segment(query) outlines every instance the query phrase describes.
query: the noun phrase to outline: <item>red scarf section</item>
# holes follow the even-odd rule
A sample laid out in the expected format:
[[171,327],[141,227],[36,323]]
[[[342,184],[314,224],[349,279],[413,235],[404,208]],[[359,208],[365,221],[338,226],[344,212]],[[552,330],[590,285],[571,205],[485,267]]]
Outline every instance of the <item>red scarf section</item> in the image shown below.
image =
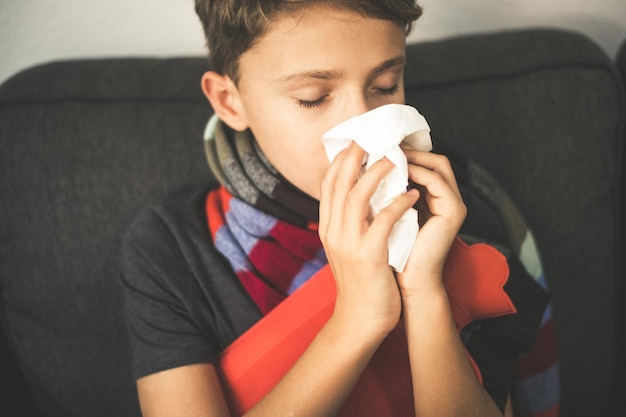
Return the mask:
[[307,227],[298,227],[268,214],[231,195],[223,186],[209,193],[206,202],[206,211],[209,228],[216,247],[229,261],[243,286],[264,315],[270,311],[326,264],[323,248],[317,232],[317,224],[311,224]]

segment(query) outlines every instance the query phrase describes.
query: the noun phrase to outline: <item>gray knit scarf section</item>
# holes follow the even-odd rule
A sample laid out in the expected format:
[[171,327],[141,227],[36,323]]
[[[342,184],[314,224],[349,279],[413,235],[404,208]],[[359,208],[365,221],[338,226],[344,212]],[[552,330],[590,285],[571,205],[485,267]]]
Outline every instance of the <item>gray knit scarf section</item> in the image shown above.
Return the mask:
[[259,209],[284,221],[303,227],[307,227],[318,221],[318,215],[319,205],[318,201],[299,190],[285,179],[272,165],[260,148],[252,133],[248,130],[242,132],[231,129],[214,115],[208,122],[204,136],[205,152],[210,169],[221,184],[234,196]]

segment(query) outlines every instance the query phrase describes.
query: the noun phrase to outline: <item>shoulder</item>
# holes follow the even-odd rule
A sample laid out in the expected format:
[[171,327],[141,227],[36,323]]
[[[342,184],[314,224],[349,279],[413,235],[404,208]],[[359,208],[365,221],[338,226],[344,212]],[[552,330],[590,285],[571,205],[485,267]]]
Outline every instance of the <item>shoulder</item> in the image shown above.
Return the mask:
[[[211,188],[204,186],[188,186],[170,195],[163,202],[144,209],[131,224],[124,237],[120,255],[119,276],[125,301],[125,314],[133,356],[133,374],[136,379],[149,374],[190,364],[211,362],[221,350],[256,319],[255,311],[246,304],[245,293],[240,289],[229,265],[215,249],[208,229],[205,211],[206,198]],[[227,302],[236,306],[232,311],[226,308]]]
[[123,244],[125,245],[135,240],[146,240],[146,237],[163,236],[170,234],[178,234],[184,231],[197,230],[196,226],[203,226],[207,223],[203,215],[206,196],[212,188],[208,186],[188,185],[168,195],[162,202],[145,208],[133,221],[124,236]]
[[183,291],[180,287],[191,285],[189,278],[194,277],[194,266],[197,262],[198,254],[202,253],[204,258],[210,260],[218,257],[207,229],[204,205],[207,195],[211,188],[205,185],[188,185],[169,195],[160,203],[144,209],[133,221],[124,235],[120,251],[119,266],[124,287],[151,293],[157,287],[167,288],[176,287]]
[[123,237],[121,253],[122,265],[128,260],[130,255],[136,256],[149,250],[153,250],[159,252],[181,246],[186,240],[210,240],[207,230],[204,206],[207,194],[212,188],[208,186],[189,185],[168,195],[161,203],[147,207],[132,222]]
[[[217,351],[221,350],[259,319],[258,310],[239,282],[229,262],[215,247],[208,226],[206,210],[207,195],[216,187],[191,185],[183,188],[171,194],[160,203],[149,207],[142,211],[132,223],[124,236],[119,261],[119,275],[124,293],[127,317],[136,327],[135,331],[162,326],[163,321],[172,322],[172,334],[179,333],[179,329],[190,323],[215,344]],[[150,322],[147,326],[139,325],[144,322]]]

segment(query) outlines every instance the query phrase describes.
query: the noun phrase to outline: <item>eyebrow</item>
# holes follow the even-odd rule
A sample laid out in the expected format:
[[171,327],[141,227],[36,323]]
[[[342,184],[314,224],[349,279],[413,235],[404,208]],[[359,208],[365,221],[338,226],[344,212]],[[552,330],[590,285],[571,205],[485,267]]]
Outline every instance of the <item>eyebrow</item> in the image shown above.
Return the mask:
[[372,78],[373,77],[391,68],[399,66],[403,66],[406,62],[406,57],[403,55],[401,55],[390,59],[375,67],[371,73]]
[[[339,79],[343,76],[340,72],[323,70],[312,70],[286,75],[276,80],[281,83],[294,83],[309,80],[334,80]],[[403,55],[398,56],[388,60],[375,67],[371,72],[370,77],[374,77],[379,74],[391,68],[404,65],[406,61],[406,57]]]

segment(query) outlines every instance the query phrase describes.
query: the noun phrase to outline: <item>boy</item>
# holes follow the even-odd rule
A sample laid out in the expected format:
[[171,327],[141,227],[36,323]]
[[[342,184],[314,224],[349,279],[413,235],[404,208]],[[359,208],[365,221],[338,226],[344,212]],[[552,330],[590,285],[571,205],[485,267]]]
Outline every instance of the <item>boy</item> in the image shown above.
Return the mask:
[[[413,1],[235,1],[196,0],[196,8],[204,24],[215,70],[205,74],[201,85],[219,120],[209,125],[207,151],[211,168],[224,187],[181,195],[142,216],[128,234],[122,256],[122,277],[125,286],[139,397],[144,416],[226,416],[230,413],[213,363],[222,350],[328,261],[336,280],[337,296],[332,316],[290,371],[247,415],[290,416],[335,416],[378,346],[402,319],[409,351],[415,410],[417,416],[490,416],[503,415],[475,375],[455,326],[442,280],[443,263],[467,213],[448,159],[433,153],[406,150],[410,181],[421,186],[399,197],[372,221],[367,222],[368,200],[393,165],[384,158],[360,176],[364,151],[353,143],[330,164],[320,139],[324,131],[349,118],[390,102],[404,104],[403,78],[406,33],[422,11]],[[395,274],[387,263],[387,239],[394,223],[421,198],[423,222],[404,272]]]

